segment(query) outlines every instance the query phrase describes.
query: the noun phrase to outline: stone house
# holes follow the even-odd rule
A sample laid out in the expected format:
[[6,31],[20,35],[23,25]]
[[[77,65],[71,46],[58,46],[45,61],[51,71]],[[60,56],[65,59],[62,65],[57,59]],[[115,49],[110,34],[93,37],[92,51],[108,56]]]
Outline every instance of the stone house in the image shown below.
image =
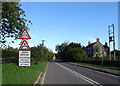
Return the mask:
[[99,37],[98,39],[97,37],[96,42],[92,43],[91,44],[89,40],[87,47],[86,45],[85,49],[89,57],[96,57],[98,55],[100,57],[106,57],[109,53],[109,47],[108,47],[106,42],[104,46],[102,43],[101,44]]

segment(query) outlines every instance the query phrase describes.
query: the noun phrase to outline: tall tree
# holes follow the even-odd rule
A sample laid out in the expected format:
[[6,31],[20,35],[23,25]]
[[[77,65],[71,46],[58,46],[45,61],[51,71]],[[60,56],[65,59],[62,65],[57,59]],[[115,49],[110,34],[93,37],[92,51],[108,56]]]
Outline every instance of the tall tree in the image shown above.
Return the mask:
[[69,45],[65,43],[60,44],[62,45],[58,45],[57,44],[56,49],[58,53],[58,56],[61,57],[62,60],[65,61],[78,61],[86,59],[87,55],[85,51],[82,47],[81,44],[77,43],[72,43],[74,42],[70,43]]
[[25,10],[24,12],[22,8],[21,10],[21,4],[18,2],[2,2],[2,11],[1,9],[2,13],[2,17],[1,21],[2,25],[1,23],[2,29],[0,30],[1,36],[1,42],[4,43],[7,41],[6,38],[14,38],[16,39],[19,35],[23,28],[24,29],[28,29],[29,25],[30,22],[32,25],[31,21],[30,21],[24,18],[26,17],[25,12]]
[[56,45],[56,50],[58,53],[58,58],[61,59],[62,58],[64,54],[64,50],[68,45],[69,44],[65,42],[60,45]]

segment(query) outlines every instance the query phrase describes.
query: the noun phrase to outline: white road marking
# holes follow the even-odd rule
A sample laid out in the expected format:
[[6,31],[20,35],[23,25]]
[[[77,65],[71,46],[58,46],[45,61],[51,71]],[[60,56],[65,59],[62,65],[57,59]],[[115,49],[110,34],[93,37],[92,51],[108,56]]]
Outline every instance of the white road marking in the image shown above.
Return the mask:
[[45,70],[41,83],[42,86],[44,83],[45,78],[46,74],[46,73],[48,66],[49,63],[48,63]]
[[[108,73],[101,72],[96,70],[94,71],[94,70],[82,67],[80,68],[92,71],[104,74],[109,75],[111,76],[120,78],[119,76],[110,74]],[[118,70],[118,72],[119,72],[119,71]]]
[[85,68],[80,67],[83,69],[89,70],[100,73],[108,75],[115,77],[120,78],[119,76],[110,74],[108,73],[101,72],[96,70],[95,71],[91,69]]
[[39,75],[39,76],[35,82],[34,85],[35,86],[38,82],[43,72],[42,71]]
[[87,76],[84,76],[81,74],[75,71],[71,70],[71,69],[64,66],[60,64],[56,63],[54,63],[62,67],[70,72],[74,74],[80,78],[81,78],[90,83],[91,84],[95,85],[96,86],[97,85],[102,86],[102,85],[95,81],[91,79],[86,77]]

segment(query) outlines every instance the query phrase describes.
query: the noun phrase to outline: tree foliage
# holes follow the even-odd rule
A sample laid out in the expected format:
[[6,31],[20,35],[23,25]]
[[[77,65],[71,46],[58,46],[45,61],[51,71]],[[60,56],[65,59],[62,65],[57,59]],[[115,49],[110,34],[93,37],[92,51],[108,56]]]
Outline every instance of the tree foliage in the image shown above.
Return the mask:
[[62,60],[67,61],[77,61],[85,59],[87,56],[86,52],[84,50],[81,45],[82,44],[74,43],[73,42],[69,44],[69,45],[65,43],[60,44],[62,45],[58,45],[57,44],[56,49],[58,53],[59,57],[61,57]]
[[61,57],[65,56],[64,55],[64,51],[65,49],[68,45],[69,44],[65,42],[60,45],[56,45],[56,50],[58,53],[58,58],[61,59]]
[[31,57],[33,63],[34,61],[36,63],[40,61],[45,61],[52,57],[52,56],[55,54],[46,47],[42,45],[44,44],[40,44],[31,48],[31,55],[32,59]]
[[1,34],[2,38],[1,36],[2,40],[1,39],[2,43],[5,43],[7,41],[6,38],[7,37],[11,37],[16,39],[22,30],[23,29],[28,29],[28,24],[32,22],[30,20],[29,22],[26,18],[25,20],[26,15],[25,14],[25,10],[24,12],[22,8],[21,10],[21,4],[18,2],[2,2],[2,20],[1,18],[2,24]]
[[[33,63],[37,63],[41,61],[48,61],[52,56],[53,58],[54,53],[46,47],[41,44],[38,45],[33,47],[31,47],[31,62]],[[2,59],[6,61],[11,60],[9,59],[14,59],[12,60],[17,59],[18,62],[19,60],[19,52],[17,48],[9,47],[8,48],[2,49]]]

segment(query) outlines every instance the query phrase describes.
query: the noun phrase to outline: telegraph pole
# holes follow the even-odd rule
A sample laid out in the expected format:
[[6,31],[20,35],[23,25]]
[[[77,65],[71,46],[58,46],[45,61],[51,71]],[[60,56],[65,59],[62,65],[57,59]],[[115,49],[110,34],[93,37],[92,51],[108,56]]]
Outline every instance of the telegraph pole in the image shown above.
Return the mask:
[[44,44],[45,40],[42,40],[42,44],[44,47]]
[[42,53],[41,53],[43,57],[43,49],[45,40],[42,40]]
[[[115,35],[114,35],[114,24],[112,24],[111,26],[108,26],[108,33],[109,33],[109,49],[110,49],[110,42],[113,42],[113,49],[114,49],[114,60],[116,60],[116,57],[115,56],[116,56],[116,52],[115,52]],[[109,52],[110,53],[110,60],[111,60],[111,53]],[[112,27],[112,29],[110,27]],[[109,50],[110,51],[110,50]]]

